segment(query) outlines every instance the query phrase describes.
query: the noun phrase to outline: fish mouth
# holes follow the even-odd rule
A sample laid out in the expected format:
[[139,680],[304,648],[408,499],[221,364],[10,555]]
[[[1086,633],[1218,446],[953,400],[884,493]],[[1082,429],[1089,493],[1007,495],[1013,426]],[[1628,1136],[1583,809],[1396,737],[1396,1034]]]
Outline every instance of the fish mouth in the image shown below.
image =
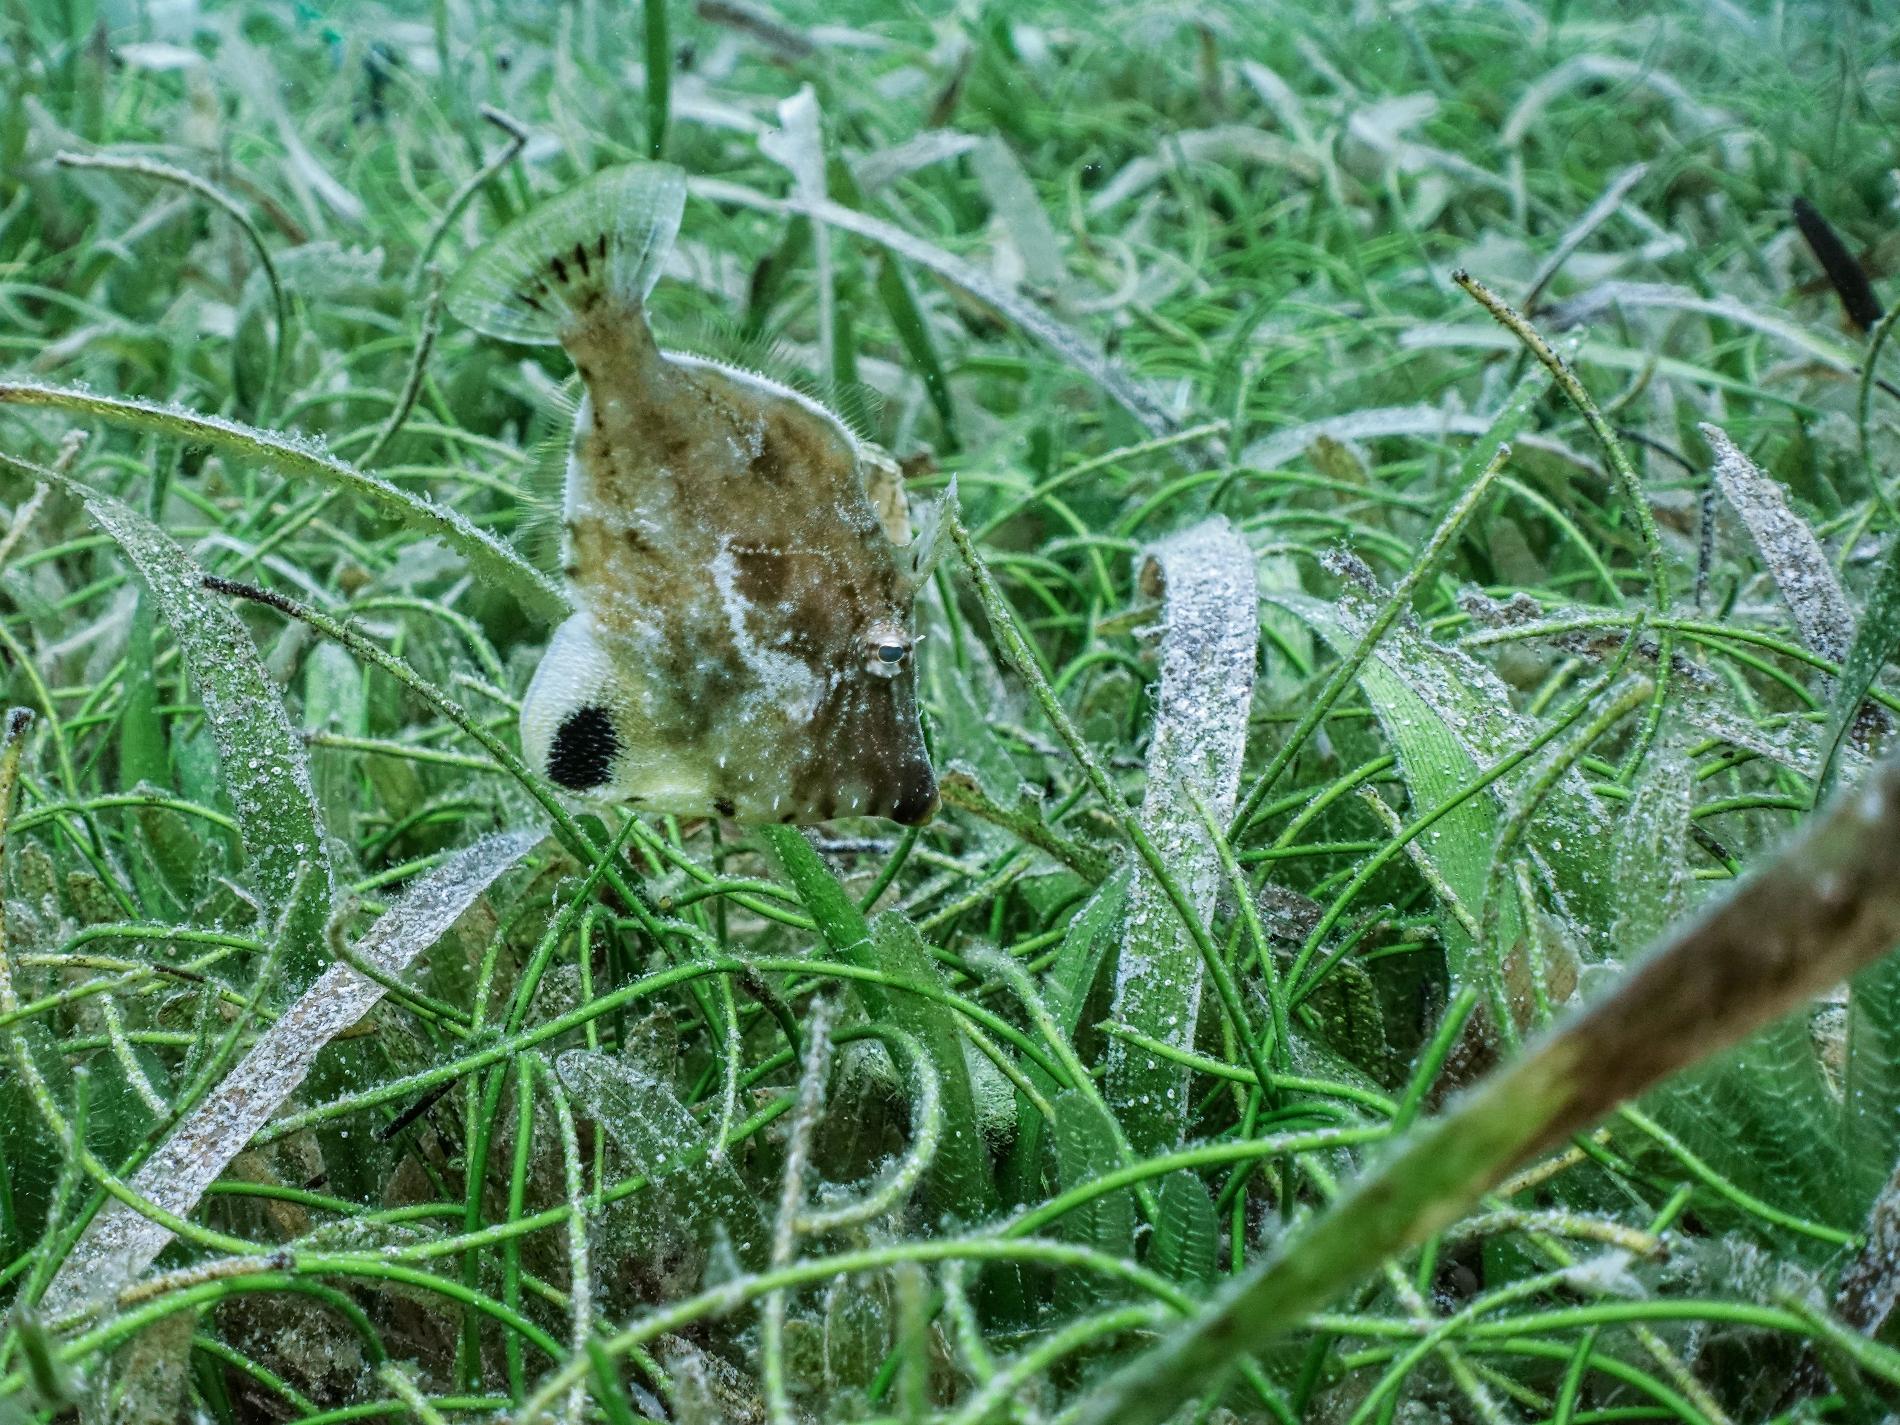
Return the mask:
[[905,777],[886,815],[891,820],[901,825],[914,826],[925,824],[932,819],[940,807],[941,802],[934,774],[927,763],[921,766],[920,773]]

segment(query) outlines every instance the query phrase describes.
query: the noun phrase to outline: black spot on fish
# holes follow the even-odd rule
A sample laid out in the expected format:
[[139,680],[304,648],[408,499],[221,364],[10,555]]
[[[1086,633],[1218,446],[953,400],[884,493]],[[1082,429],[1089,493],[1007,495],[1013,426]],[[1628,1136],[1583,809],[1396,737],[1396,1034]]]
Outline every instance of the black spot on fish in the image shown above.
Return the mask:
[[550,265],[558,281],[565,285],[569,280],[568,271],[565,263],[559,255],[555,255],[550,260]]
[[734,804],[729,798],[721,797],[715,799],[713,803],[714,809],[722,816],[730,818],[736,814],[736,809]]
[[590,266],[586,249],[582,243],[577,242],[573,252],[573,256],[575,261],[584,275],[590,275]]
[[619,749],[619,739],[605,709],[592,705],[579,708],[562,722],[551,744],[547,765],[548,776],[559,785],[578,791],[596,787],[606,782],[613,759]]

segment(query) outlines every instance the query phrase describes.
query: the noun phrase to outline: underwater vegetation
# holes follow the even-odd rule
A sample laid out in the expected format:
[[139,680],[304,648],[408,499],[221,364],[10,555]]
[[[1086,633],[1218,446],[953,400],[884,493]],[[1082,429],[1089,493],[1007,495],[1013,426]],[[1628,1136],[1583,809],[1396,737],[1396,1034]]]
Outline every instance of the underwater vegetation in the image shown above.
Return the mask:
[[1874,2],[952,3],[9,0],[0,30],[0,1421],[943,1422],[1615,1422],[1885,1421],[1900,1389],[1900,687],[1900,361],[1890,340],[1900,254],[1900,30]]

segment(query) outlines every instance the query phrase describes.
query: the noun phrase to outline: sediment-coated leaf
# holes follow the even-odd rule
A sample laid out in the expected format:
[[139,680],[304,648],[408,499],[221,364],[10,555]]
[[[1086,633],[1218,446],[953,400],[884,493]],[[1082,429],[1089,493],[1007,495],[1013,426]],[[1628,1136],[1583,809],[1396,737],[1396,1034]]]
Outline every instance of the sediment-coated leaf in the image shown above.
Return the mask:
[[580,1108],[601,1127],[634,1168],[658,1183],[688,1172],[692,1177],[675,1199],[699,1245],[709,1247],[721,1229],[741,1261],[756,1271],[769,1256],[771,1233],[755,1197],[727,1159],[713,1157],[714,1142],[704,1126],[687,1111],[667,1083],[625,1059],[603,1051],[574,1050],[559,1056],[555,1069]]
[[[1147,594],[1161,596],[1161,672],[1140,822],[1204,927],[1222,883],[1221,862],[1195,799],[1223,827],[1233,814],[1247,733],[1258,636],[1258,601],[1251,548],[1224,519],[1215,518],[1165,539],[1146,553],[1139,578]],[[1200,953],[1169,894],[1151,870],[1142,867],[1132,881],[1117,966],[1111,1015],[1137,1032],[1178,1048],[1191,1048],[1204,984]],[[1186,1120],[1189,1070],[1118,1038],[1109,1049],[1105,1094],[1137,1153],[1169,1148],[1179,1141]]]
[[[147,518],[115,498],[62,477],[62,482],[82,501],[94,523],[118,544],[171,628],[201,701],[218,749],[222,783],[232,805],[254,888],[281,925],[283,962],[295,985],[306,983],[320,962],[323,926],[333,900],[334,882],[303,745],[292,727],[281,694],[265,672],[249,632],[226,602],[202,587],[202,570],[174,541]],[[305,865],[315,868],[310,876],[299,874]]]
[[[177,1216],[189,1216],[206,1190],[304,1080],[322,1048],[371,1009],[385,993],[383,986],[347,964],[334,964],[256,1040],[249,1052],[170,1134],[132,1179],[133,1190]],[[394,977],[444,934],[486,889],[545,838],[541,831],[521,831],[484,838],[422,875],[355,943],[359,957]],[[47,1290],[48,1306],[65,1307],[109,1299],[142,1272],[171,1238],[169,1230],[114,1200],[93,1220]]]
[[1654,940],[1682,911],[1687,887],[1687,850],[1691,805],[1690,767],[1680,756],[1660,755],[1649,758],[1630,802],[1616,820],[1612,853],[1615,917],[1612,924],[1611,953],[1619,958],[1629,957]]
[[1793,616],[1803,642],[1814,652],[1837,661],[1846,658],[1854,636],[1855,619],[1843,588],[1812,529],[1789,506],[1781,487],[1761,471],[1719,427],[1706,423],[1699,427],[1717,455],[1713,475],[1727,500],[1741,518]]

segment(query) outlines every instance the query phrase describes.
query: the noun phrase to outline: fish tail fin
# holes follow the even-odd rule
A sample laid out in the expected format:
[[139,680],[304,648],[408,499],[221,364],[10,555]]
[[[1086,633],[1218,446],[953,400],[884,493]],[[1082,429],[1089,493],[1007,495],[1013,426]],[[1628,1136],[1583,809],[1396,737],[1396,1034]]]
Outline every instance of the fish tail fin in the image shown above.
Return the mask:
[[491,336],[529,344],[550,344],[604,303],[636,311],[655,283],[676,237],[684,205],[685,175],[674,165],[642,162],[606,169],[529,212],[483,246],[465,265],[447,292],[448,308],[459,320]]

